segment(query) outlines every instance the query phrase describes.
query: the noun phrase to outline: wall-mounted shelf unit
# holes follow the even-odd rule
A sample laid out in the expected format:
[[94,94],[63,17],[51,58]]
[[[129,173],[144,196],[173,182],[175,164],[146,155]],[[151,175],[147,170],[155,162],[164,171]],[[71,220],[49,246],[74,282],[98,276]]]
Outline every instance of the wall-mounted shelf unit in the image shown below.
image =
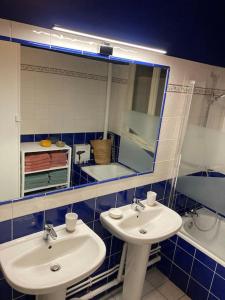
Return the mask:
[[[49,147],[43,147],[38,144],[40,143],[32,142],[28,142],[24,143],[21,143],[21,192],[21,197],[28,193],[43,190],[47,190],[55,188],[70,187],[71,162],[71,147],[66,145],[63,147],[57,147],[56,145],[52,145]],[[66,160],[64,165],[56,166],[51,167],[51,160],[49,164],[49,167],[41,169],[35,170],[31,170],[27,171],[25,165],[26,167],[26,157],[33,154],[40,154],[43,153],[48,153],[50,157],[54,153],[65,153]],[[36,186],[28,188],[26,183],[32,176],[32,182],[35,183],[35,173],[37,177],[45,176],[46,184],[40,184],[40,186]],[[57,173],[60,173],[64,175],[64,179],[61,183],[59,178],[57,177]],[[55,179],[58,182],[54,183],[54,176],[56,176]],[[51,176],[53,176],[53,182],[51,182]],[[62,171],[65,170],[65,172]]]

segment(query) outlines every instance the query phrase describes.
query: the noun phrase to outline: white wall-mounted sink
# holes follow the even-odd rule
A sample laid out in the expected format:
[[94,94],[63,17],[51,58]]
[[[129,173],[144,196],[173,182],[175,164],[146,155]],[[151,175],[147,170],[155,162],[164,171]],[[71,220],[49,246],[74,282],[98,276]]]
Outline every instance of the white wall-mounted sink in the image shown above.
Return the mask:
[[[176,212],[157,202],[154,206],[147,206],[145,200],[140,202],[146,207],[143,209],[136,204],[120,207],[123,216],[119,219],[113,219],[110,215],[108,211],[101,214],[101,222],[111,233],[120,239],[128,243],[128,248],[126,260],[125,274],[123,288],[123,300],[140,300],[141,298],[144,281],[151,248],[151,244],[157,243],[170,237],[176,233],[182,227],[182,219]],[[137,207],[138,211],[134,209]]]
[[[0,246],[0,261],[1,267],[6,279],[11,286],[22,293],[28,294],[39,295],[36,299],[51,299],[58,300],[65,299],[66,295],[66,288],[80,281],[95,271],[101,264],[105,258],[106,250],[104,242],[86,225],[80,220],[78,220],[75,231],[71,233],[66,232],[65,224],[54,228],[58,235],[57,240],[43,241],[43,232],[36,233],[31,235],[8,242]],[[51,266],[60,266],[59,271],[52,271]]]
[[123,240],[129,243],[141,245],[144,244],[151,244],[159,242],[168,238],[175,234],[180,228],[182,224],[182,220],[180,216],[174,211],[163,205],[157,202],[154,206],[147,206],[145,200],[141,201],[145,206],[145,209],[139,212],[134,210],[131,205],[127,205],[120,208],[122,212],[123,216],[121,219],[115,219],[111,218],[108,211],[101,214],[101,221],[104,226],[114,235]]

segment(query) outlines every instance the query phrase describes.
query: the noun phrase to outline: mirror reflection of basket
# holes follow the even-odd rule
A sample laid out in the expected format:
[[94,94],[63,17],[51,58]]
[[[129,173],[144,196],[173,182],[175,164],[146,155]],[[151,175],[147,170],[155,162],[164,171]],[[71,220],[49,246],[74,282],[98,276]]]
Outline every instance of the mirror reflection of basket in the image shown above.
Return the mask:
[[95,163],[98,164],[102,165],[105,164],[110,164],[111,162],[111,150],[112,144],[111,139],[107,139],[103,140],[91,140],[90,142],[93,148],[94,152]]

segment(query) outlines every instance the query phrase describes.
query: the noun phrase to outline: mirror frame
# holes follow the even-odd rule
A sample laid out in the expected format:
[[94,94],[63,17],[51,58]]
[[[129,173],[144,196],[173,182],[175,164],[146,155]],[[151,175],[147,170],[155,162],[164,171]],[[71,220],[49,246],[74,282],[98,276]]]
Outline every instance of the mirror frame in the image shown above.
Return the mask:
[[85,187],[107,183],[112,181],[116,181],[124,179],[133,178],[137,176],[145,175],[154,173],[158,149],[159,140],[162,124],[162,120],[165,104],[168,85],[170,72],[170,66],[152,63],[113,56],[103,56],[97,53],[79,50],[51,45],[25,40],[14,38],[7,39],[8,41],[18,43],[22,46],[36,48],[67,54],[73,55],[78,57],[89,58],[89,59],[93,58],[110,63],[111,62],[118,62],[130,64],[134,64],[143,65],[151,67],[158,67],[166,69],[166,77],[161,107],[159,119],[160,119],[158,131],[156,135],[157,136],[154,156],[153,161],[153,167],[151,172],[136,173],[135,175],[129,175],[118,177],[112,178],[105,180],[84,184],[77,186],[72,186],[68,188],[63,188],[59,190],[56,190],[43,193],[42,192],[35,194],[28,195],[23,197],[19,197],[15,199],[10,199],[0,202],[0,204],[4,204],[10,202],[14,200],[20,201],[34,198],[47,196],[73,190],[77,190]]

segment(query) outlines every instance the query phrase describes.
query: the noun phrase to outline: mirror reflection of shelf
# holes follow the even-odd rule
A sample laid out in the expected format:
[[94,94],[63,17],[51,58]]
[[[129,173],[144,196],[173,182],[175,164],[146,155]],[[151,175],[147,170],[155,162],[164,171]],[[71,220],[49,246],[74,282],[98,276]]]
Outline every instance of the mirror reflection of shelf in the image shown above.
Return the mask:
[[45,190],[53,188],[62,187],[68,187],[67,184],[67,182],[64,183],[51,185],[43,186],[37,188],[29,189],[24,190],[24,193],[29,193],[34,191]]
[[[44,147],[40,146],[38,142],[28,142],[26,143],[21,143],[21,197],[28,193],[39,191],[54,189],[65,187],[70,187],[71,160],[71,147],[66,145],[60,148],[55,145],[51,145],[51,147]],[[49,157],[49,167],[38,170],[31,170],[27,171],[25,170],[26,162],[26,156],[42,154],[47,153],[52,158],[53,153],[65,153],[66,160],[64,165],[55,166],[51,167],[51,161]],[[26,179],[33,177],[31,185],[35,186],[30,188],[26,187]],[[35,183],[34,174],[38,176],[45,178],[41,180],[37,177],[37,181]],[[64,177],[62,179],[60,183],[60,177],[62,174],[62,172]],[[42,183],[37,183],[39,179]],[[53,179],[51,178],[53,175]]]

